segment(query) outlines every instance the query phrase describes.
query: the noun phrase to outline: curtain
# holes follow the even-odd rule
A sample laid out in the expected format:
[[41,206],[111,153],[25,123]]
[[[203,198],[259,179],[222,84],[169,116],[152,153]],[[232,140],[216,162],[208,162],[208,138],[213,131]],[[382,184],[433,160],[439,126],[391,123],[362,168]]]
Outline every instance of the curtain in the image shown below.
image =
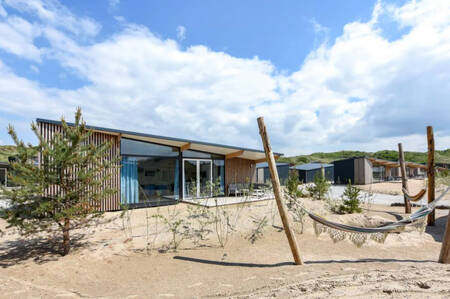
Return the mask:
[[138,203],[139,199],[138,171],[137,164],[137,159],[134,157],[122,157],[121,180],[121,204],[129,204]]

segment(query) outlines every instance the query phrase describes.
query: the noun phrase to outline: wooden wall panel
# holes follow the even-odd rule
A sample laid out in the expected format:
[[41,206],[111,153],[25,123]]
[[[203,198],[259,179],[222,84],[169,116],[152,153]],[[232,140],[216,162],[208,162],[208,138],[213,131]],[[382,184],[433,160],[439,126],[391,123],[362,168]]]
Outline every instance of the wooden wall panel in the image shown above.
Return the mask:
[[251,183],[256,183],[256,165],[255,161],[239,158],[234,158],[230,159],[225,159],[225,182],[226,192],[227,192],[229,184],[236,183],[246,183],[248,179]]
[[[101,187],[103,189],[111,187],[119,191],[114,194],[110,195],[102,200],[100,204],[99,210],[104,211],[114,211],[120,209],[120,161],[116,161],[116,167],[98,175],[109,175],[111,176],[109,180],[105,181]],[[91,144],[98,145],[108,141],[112,144],[108,154],[104,159],[111,159],[118,156],[120,153],[120,143],[119,136],[100,132],[94,132],[90,137],[88,142]],[[51,140],[54,134],[62,131],[62,126],[57,124],[38,122],[39,131],[45,140]],[[58,190],[58,186],[52,186],[47,190],[46,195],[50,195],[55,194]],[[42,163],[42,157],[39,155],[39,163]],[[74,169],[73,172],[76,176],[76,172]]]

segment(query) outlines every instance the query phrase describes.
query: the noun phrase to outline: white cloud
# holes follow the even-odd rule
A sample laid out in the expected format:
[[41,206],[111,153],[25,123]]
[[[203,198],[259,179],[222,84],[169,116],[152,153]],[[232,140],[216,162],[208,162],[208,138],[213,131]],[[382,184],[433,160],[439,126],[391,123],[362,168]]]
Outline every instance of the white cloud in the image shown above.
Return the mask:
[[179,25],[176,29],[177,35],[178,40],[182,41],[183,40],[186,38],[186,28],[184,26]]
[[2,4],[2,1],[0,0],[0,17],[6,17],[7,15],[7,13]]
[[120,4],[120,0],[108,0],[110,10],[111,9],[116,9]]
[[66,30],[80,37],[86,36],[87,37],[91,37],[97,35],[101,28],[101,27],[98,23],[87,17],[78,17],[73,14],[65,7],[55,0],[4,0],[5,4],[21,12],[32,14],[37,16],[43,23],[65,29]]
[[10,16],[2,22],[0,20],[0,48],[10,53],[29,59],[39,61],[41,60],[41,50],[33,44],[34,38],[40,34],[39,29],[35,27],[27,21],[19,17],[14,16]]
[[[124,29],[104,40],[86,44],[76,32],[54,20],[56,11],[62,11],[71,19],[82,20],[57,3],[33,1],[13,7],[38,15],[41,20],[40,35],[48,40],[50,45],[42,55],[41,49],[32,50],[34,33],[21,28],[26,39],[17,43],[32,47],[22,52],[11,46],[0,46],[21,57],[51,57],[58,60],[67,73],[75,73],[89,83],[77,89],[46,88],[36,82],[20,77],[4,64],[0,64],[0,111],[21,119],[40,117],[57,118],[62,114],[70,118],[76,106],[81,105],[89,124],[252,147],[260,145],[256,120],[256,116],[265,116],[274,150],[292,154],[329,150],[354,149],[373,150],[396,147],[398,142],[403,142],[406,150],[425,150],[424,139],[425,125],[434,125],[438,147],[450,147],[450,121],[448,117],[450,86],[450,24],[448,19],[449,1],[411,1],[400,7],[379,3],[375,6],[371,20],[367,22],[353,22],[344,26],[342,34],[332,43],[324,42],[308,55],[300,69],[290,74],[281,74],[269,60],[239,58],[198,45],[183,50],[175,40],[157,38],[147,27],[124,23]],[[402,28],[409,29],[393,40],[385,38],[380,17],[392,19]],[[327,31],[317,24],[318,33]],[[7,18],[14,18],[12,9]]]

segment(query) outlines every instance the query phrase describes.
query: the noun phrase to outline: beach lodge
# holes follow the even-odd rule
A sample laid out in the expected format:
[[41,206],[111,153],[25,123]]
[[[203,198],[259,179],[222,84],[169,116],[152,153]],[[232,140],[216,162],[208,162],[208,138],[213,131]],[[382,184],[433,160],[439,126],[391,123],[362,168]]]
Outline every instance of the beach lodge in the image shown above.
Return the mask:
[[[231,195],[229,191],[234,191],[234,195],[241,194],[239,188],[246,189],[249,183],[256,183],[256,164],[266,160],[264,151],[233,146],[176,138],[91,126],[86,126],[94,132],[90,137],[89,142],[97,145],[109,141],[112,145],[107,158],[111,159],[120,155],[117,169],[112,170],[111,177],[107,182],[108,186],[120,191],[116,194],[111,195],[101,203],[101,211],[108,211],[120,210],[122,204],[128,204],[133,207],[163,205],[172,204],[184,199],[206,198],[212,196],[211,184],[216,181],[220,186],[219,196]],[[38,119],[36,121],[41,134],[46,140],[50,140],[55,133],[62,130],[61,122],[52,120]],[[276,152],[275,157],[283,155]]]
[[[362,185],[385,181],[396,180],[401,178],[400,165],[398,161],[391,161],[367,157],[354,157],[346,159],[340,160],[333,162],[334,168],[334,180],[336,184],[346,184],[350,179],[353,184]],[[405,162],[406,174],[407,178],[420,178],[426,176],[427,166],[422,164],[410,162]],[[442,170],[442,167],[437,167],[436,170]]]

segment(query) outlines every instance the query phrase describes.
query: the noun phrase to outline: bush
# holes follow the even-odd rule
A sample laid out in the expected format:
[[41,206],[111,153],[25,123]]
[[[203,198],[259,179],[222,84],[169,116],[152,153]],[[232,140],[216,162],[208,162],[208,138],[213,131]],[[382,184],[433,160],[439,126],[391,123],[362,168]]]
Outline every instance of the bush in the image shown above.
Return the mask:
[[293,197],[296,197],[298,193],[298,188],[299,182],[298,175],[296,170],[290,170],[289,175],[286,186],[288,191],[288,194]]
[[338,209],[340,213],[360,213],[362,210],[360,206],[360,194],[361,190],[360,189],[356,187],[351,185],[351,181],[349,179],[349,182],[342,196],[343,202],[339,207]]
[[313,198],[319,200],[323,200],[330,187],[330,183],[328,182],[324,176],[321,171],[320,173],[316,174],[314,181],[314,184],[308,188],[308,191]]

